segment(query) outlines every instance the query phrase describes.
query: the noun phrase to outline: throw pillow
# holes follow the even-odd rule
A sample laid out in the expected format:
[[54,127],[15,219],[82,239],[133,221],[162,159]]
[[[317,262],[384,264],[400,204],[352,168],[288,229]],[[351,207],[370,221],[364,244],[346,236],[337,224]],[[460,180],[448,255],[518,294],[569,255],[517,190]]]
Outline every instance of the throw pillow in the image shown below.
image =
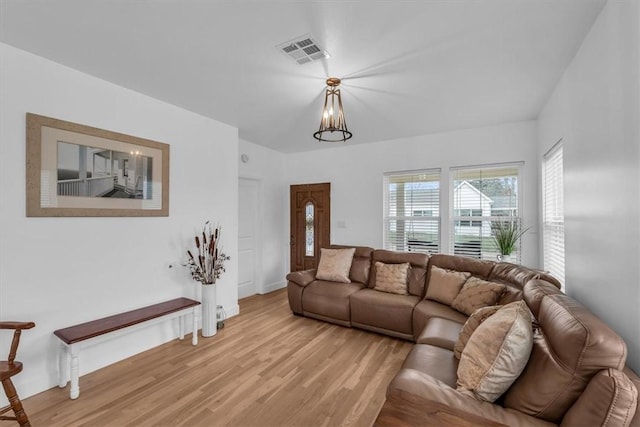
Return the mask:
[[525,301],[518,301],[504,306],[479,326],[471,336],[465,348],[462,352],[457,372],[457,390],[482,401],[493,402],[507,390],[523,371],[528,361],[533,345],[533,336],[531,324],[531,315]]
[[506,290],[506,286],[502,284],[487,281],[474,277],[470,277],[465,283],[460,292],[455,298],[451,305],[452,308],[469,316],[478,308],[494,305],[498,302],[501,297]]
[[454,356],[460,360],[461,354],[469,339],[480,324],[498,311],[503,306],[497,305],[492,306],[483,307],[474,311],[464,324],[454,345]]
[[410,267],[410,263],[392,264],[387,264],[380,262],[375,262],[376,276],[376,280],[374,289],[379,291],[403,295],[408,295],[408,274]]
[[331,249],[321,248],[321,255],[316,274],[316,279],[336,282],[351,283],[349,276],[350,269],[355,251],[355,248],[341,249]]
[[450,306],[466,281],[471,275],[470,273],[443,269],[436,266],[432,266],[425,299],[433,300]]

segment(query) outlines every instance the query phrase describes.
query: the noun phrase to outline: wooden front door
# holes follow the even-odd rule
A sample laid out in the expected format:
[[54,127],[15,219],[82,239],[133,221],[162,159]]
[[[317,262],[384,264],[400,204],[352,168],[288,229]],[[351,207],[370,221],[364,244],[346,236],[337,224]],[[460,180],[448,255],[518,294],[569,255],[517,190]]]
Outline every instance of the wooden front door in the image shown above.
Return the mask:
[[294,185],[290,186],[290,249],[291,271],[297,271],[316,268],[320,257],[320,248],[328,246],[330,242],[330,183]]

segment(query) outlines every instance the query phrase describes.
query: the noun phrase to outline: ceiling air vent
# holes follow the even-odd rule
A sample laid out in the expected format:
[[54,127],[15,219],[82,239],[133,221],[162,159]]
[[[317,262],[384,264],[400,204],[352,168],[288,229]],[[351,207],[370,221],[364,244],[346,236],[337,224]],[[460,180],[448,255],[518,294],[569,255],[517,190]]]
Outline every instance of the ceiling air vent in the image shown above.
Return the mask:
[[315,41],[313,37],[308,34],[284,43],[277,46],[278,49],[299,64],[303,64],[317,60],[330,57],[329,53],[325,50]]

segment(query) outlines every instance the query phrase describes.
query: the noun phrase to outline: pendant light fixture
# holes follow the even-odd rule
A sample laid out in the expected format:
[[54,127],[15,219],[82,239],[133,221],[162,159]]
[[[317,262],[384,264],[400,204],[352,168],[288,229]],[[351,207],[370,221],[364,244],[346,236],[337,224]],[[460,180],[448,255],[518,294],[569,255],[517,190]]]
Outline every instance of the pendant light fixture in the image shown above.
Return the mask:
[[348,131],[344,115],[340,91],[338,87],[342,81],[339,78],[331,77],[326,80],[327,87],[325,95],[325,99],[320,126],[318,131],[314,133],[313,137],[320,141],[331,142],[344,142],[352,137],[352,133]]

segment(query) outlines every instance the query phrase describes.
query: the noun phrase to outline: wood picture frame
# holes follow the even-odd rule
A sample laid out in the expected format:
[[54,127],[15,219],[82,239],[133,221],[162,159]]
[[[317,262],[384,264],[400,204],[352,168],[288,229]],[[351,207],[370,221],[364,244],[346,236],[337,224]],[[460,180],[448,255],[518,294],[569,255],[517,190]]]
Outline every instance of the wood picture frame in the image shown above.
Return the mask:
[[27,112],[26,121],[26,217],[93,217],[134,216],[169,216],[169,162],[170,152],[168,144],[35,114]]

